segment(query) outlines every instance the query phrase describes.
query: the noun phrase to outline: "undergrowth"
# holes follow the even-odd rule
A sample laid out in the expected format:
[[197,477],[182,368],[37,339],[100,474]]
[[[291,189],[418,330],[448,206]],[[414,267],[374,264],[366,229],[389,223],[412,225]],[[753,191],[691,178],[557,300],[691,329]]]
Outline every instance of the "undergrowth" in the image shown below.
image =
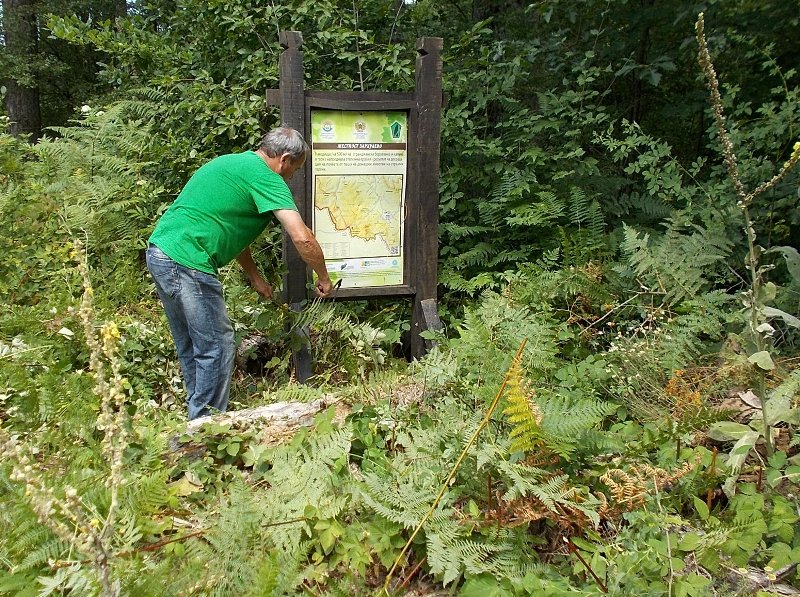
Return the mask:
[[[800,538],[796,505],[800,479],[796,300],[800,257],[789,246],[765,250],[752,245],[751,214],[742,214],[719,167],[703,186],[704,161],[683,168],[664,145],[627,122],[593,138],[639,187],[641,194],[621,193],[605,204],[600,191],[561,171],[558,184],[538,186],[525,166],[533,151],[499,176],[470,221],[444,223],[448,249],[441,281],[461,298],[457,308],[444,303],[446,330],[429,336],[436,345],[420,362],[398,360],[407,329],[404,307],[314,302],[300,315],[256,299],[231,269],[223,272],[239,340],[258,339],[240,355],[232,402],[237,408],[281,402],[316,403],[321,409],[309,424],[280,436],[268,424],[217,421],[186,434],[182,386],[166,325],[139,257],[149,225],[172,193],[150,180],[159,145],[151,135],[155,109],[146,101],[131,100],[96,111],[33,148],[0,134],[0,214],[2,218],[0,288],[7,300],[0,306],[0,436],[5,456],[0,467],[0,595],[401,595],[414,589],[465,595],[743,595],[799,584]],[[294,383],[288,328],[305,329],[316,354],[315,375],[307,386]],[[543,117],[521,112],[515,119],[541,122],[565,109],[551,94],[541,94]],[[519,235],[518,246],[476,242],[500,225]],[[537,245],[522,233],[535,226],[549,230]],[[73,237],[82,239],[87,256],[74,248]],[[445,183],[446,202],[456,191]]]

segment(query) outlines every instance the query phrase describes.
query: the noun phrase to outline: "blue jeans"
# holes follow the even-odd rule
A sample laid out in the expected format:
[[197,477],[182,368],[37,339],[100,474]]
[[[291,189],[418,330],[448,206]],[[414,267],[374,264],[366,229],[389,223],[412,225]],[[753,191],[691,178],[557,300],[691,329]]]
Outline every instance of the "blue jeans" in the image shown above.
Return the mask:
[[225,411],[227,407],[235,353],[234,333],[224,302],[222,284],[215,276],[183,266],[175,262],[152,243],[146,251],[147,266],[154,280],[158,294],[165,310],[176,348],[187,392],[188,414],[189,420],[210,414],[214,411]]

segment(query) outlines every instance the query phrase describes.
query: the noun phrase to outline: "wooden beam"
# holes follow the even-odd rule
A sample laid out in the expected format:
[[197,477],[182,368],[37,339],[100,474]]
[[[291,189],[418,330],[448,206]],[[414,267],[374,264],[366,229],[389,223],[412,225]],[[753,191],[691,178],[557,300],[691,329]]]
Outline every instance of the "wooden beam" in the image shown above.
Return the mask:
[[341,288],[335,291],[330,300],[340,300],[361,299],[373,297],[411,296],[416,294],[416,290],[413,286],[401,285],[395,285],[391,286],[362,287],[358,288]]
[[417,288],[412,315],[411,340],[411,358],[419,358],[424,355],[427,348],[420,333],[439,322],[438,315],[433,317],[431,312],[436,313],[438,266],[439,184],[441,116],[442,108],[442,38],[423,37],[417,40],[416,81],[415,92],[416,102],[415,147],[414,156],[416,179],[415,183],[417,211],[416,218],[416,231],[414,237],[414,279],[410,282]]
[[[307,138],[308,134],[306,119],[303,54],[301,48],[303,41],[301,33],[292,31],[280,31],[279,36],[280,43],[284,49],[279,58],[280,90],[281,125],[296,129]],[[284,280],[284,291],[286,303],[295,311],[303,310],[307,297],[308,269],[287,234],[283,236],[283,258],[288,270]],[[300,382],[304,382],[312,375],[312,363],[307,334],[300,330],[293,330],[295,376]],[[310,165],[307,161],[305,166],[297,171],[288,183],[299,212],[305,222],[310,222],[310,207],[307,194],[307,171]]]

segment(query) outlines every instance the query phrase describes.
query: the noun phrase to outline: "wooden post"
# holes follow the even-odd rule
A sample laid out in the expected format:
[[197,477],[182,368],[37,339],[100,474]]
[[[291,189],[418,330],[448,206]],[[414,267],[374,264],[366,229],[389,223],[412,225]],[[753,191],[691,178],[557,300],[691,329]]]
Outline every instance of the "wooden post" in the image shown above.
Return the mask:
[[416,109],[414,168],[416,175],[415,185],[417,210],[415,241],[418,246],[410,248],[414,253],[414,285],[416,290],[412,315],[411,342],[411,358],[420,358],[431,345],[420,336],[421,331],[442,329],[436,309],[437,291],[439,200],[440,135],[442,103],[442,38],[423,37],[417,40],[416,79],[415,95]]
[[[308,133],[305,120],[305,99],[303,54],[300,49],[303,42],[301,33],[292,31],[280,31],[279,36],[280,45],[284,48],[279,59],[281,126],[294,128],[306,137]],[[284,290],[286,302],[294,312],[304,308],[307,297],[308,269],[288,236],[284,233],[283,244],[283,258],[288,270],[284,278]],[[312,362],[306,330],[293,330],[293,355],[296,378],[302,383],[312,375]],[[310,220],[310,208],[307,196],[306,173],[310,166],[308,161],[304,168],[299,169],[288,183],[300,214],[307,224]]]

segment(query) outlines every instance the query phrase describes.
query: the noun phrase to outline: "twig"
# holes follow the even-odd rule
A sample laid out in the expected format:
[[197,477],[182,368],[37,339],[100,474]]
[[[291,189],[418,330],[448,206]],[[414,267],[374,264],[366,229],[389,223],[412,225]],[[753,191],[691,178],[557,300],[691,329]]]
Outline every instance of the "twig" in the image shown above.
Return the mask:
[[399,586],[399,589],[404,589],[415,575],[421,567],[427,558],[423,557],[415,566],[405,579]]
[[610,316],[610,315],[624,307],[631,302],[643,295],[652,294],[664,294],[660,292],[657,293],[652,291],[640,291],[630,298],[622,303],[613,307],[604,315],[593,322],[582,330],[584,331],[589,329],[600,323]]
[[587,561],[583,558],[578,549],[570,539],[564,536],[564,540],[567,544],[569,552],[575,554],[587,570],[604,593],[608,593],[608,589],[604,582],[599,578]]

